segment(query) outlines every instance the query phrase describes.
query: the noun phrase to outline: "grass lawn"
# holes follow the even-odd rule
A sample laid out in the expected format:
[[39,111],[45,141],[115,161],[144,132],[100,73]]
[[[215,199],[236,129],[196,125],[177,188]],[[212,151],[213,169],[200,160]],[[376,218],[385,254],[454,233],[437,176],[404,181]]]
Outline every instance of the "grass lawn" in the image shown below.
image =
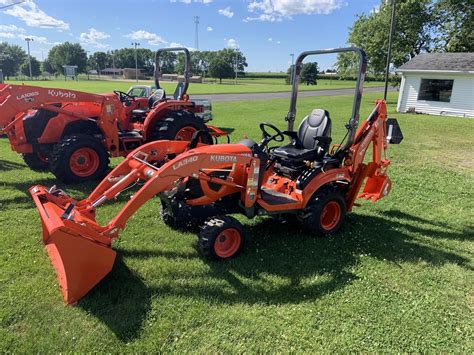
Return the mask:
[[[474,352],[473,194],[474,176],[473,120],[466,119],[392,113],[399,119],[405,138],[400,146],[390,146],[392,194],[375,204],[365,203],[348,216],[347,224],[337,236],[326,239],[314,238],[298,228],[278,225],[268,218],[244,220],[250,237],[245,254],[226,262],[207,262],[197,254],[195,234],[175,232],[164,225],[159,216],[159,203],[156,199],[147,203],[131,220],[114,245],[119,257],[112,272],[88,295],[74,307],[64,307],[53,269],[41,242],[41,223],[26,189],[34,184],[56,184],[50,173],[34,173],[26,168],[18,155],[10,151],[6,138],[0,140],[0,352],[58,352],[73,351],[142,352],[146,351],[181,352],[269,352],[312,351],[345,352],[351,351],[402,352]],[[237,142],[244,134],[259,138],[258,122],[266,120],[282,125],[288,106],[287,99],[268,102],[215,103],[215,125],[235,128],[232,139]],[[342,97],[302,98],[299,102],[299,118],[316,106],[327,108],[331,112],[335,142],[340,138],[351,108],[351,98]],[[123,195],[118,202],[100,209],[101,219],[110,218],[125,199]],[[71,196],[85,196],[95,184],[66,187]],[[367,94],[362,109],[364,117],[370,112],[375,95]],[[395,93],[390,93],[390,111],[394,111]]]
[[[291,86],[285,84],[283,79],[241,79],[237,85],[231,80],[224,81],[223,84],[213,83],[197,84],[191,83],[189,87],[188,93],[193,94],[244,93],[273,92],[284,92],[291,91]],[[64,88],[88,92],[99,93],[109,92],[115,90],[127,91],[129,87],[135,84],[135,81],[129,81],[83,80],[75,81],[52,80],[48,81],[8,81],[8,83],[17,84],[35,85],[45,87]],[[352,88],[356,85],[354,81],[320,79],[316,86],[299,85],[301,90],[322,90],[333,89]],[[169,94],[173,93],[177,83],[162,82],[161,84]],[[368,82],[366,87],[383,86],[383,83],[377,82]],[[139,84],[148,85],[153,85],[152,81],[140,81]]]

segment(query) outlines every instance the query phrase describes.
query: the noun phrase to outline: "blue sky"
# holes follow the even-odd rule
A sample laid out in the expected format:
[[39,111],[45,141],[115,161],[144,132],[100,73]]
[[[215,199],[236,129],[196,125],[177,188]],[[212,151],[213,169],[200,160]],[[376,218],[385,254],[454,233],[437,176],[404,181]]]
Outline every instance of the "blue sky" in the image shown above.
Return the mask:
[[[275,71],[286,70],[290,61],[290,53],[298,53],[305,50],[345,46],[349,28],[358,14],[371,12],[381,0],[146,0],[139,1],[125,0],[62,0],[27,0],[20,4],[0,11],[0,40],[26,47],[25,36],[32,37],[31,51],[40,61],[53,45],[65,41],[80,42],[87,51],[93,52],[130,46],[131,42],[139,42],[141,46],[155,50],[161,47],[180,45],[195,48],[194,16],[199,16],[199,50],[214,50],[226,47],[239,47],[247,58],[249,71]],[[317,60],[323,69],[333,65],[334,57],[322,57]],[[0,0],[1,7],[22,0]]]

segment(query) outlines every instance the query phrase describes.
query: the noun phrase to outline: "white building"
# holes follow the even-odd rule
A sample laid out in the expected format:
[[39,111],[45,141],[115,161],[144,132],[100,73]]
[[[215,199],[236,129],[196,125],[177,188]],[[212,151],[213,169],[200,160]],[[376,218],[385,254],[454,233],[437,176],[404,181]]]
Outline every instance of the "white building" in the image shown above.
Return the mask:
[[400,67],[396,71],[402,73],[402,78],[397,107],[397,112],[416,112],[435,115],[474,117],[474,53],[427,53],[418,55]]

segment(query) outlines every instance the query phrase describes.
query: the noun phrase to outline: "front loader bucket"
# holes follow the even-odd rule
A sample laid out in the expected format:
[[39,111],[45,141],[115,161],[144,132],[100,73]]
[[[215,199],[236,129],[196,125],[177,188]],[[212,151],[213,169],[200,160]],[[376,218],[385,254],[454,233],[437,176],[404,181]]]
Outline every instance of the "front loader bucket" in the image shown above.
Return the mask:
[[74,221],[63,218],[64,208],[55,203],[48,197],[48,193],[43,187],[35,186],[30,191],[39,213],[42,222],[43,232],[43,241],[51,261],[56,272],[58,281],[62,291],[64,299],[67,304],[74,304],[84,296],[110,272],[113,266],[116,254],[109,246],[95,241],[91,236],[86,234],[86,228],[80,225],[76,228]]

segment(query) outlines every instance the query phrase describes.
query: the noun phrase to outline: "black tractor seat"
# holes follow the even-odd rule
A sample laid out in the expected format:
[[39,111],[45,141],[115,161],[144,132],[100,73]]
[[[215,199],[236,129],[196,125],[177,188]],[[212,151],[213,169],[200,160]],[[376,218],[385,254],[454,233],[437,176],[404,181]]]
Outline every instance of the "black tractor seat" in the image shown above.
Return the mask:
[[132,110],[133,118],[138,120],[143,119],[144,119],[149,112],[155,105],[161,101],[166,99],[166,94],[164,90],[162,89],[158,89],[153,92],[153,94],[149,97],[148,102],[148,108],[136,109]]
[[275,148],[272,152],[272,156],[283,160],[300,161],[308,160],[311,161],[322,159],[328,150],[331,140],[331,120],[327,111],[320,109],[314,109],[309,115],[304,118],[299,127],[297,132],[284,132],[291,137],[291,144]]

